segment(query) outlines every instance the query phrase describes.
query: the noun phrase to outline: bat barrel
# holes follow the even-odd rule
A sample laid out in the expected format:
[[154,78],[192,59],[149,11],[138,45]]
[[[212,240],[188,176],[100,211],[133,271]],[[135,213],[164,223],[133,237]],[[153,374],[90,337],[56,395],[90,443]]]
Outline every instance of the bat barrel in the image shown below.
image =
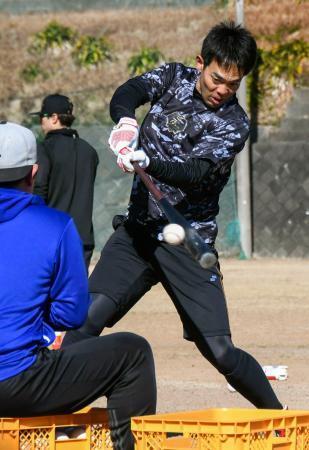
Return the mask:
[[195,260],[197,260],[202,268],[208,268],[214,266],[217,262],[217,258],[212,248],[206,243],[204,241],[198,233],[190,224],[169,202],[163,195],[161,192],[154,184],[147,173],[135,162],[132,163],[135,171],[140,177],[149,191],[151,192],[170,223],[175,223],[183,227],[185,234],[185,246]]
[[209,268],[213,266],[217,263],[217,257],[212,248],[206,243],[204,241],[200,236],[195,229],[191,228],[187,228],[186,231],[185,246],[191,254],[195,260],[197,260],[201,266],[205,269]]
[[203,253],[198,261],[202,268],[203,267],[205,269],[215,266],[217,262],[217,259],[216,255],[212,252],[206,252],[204,253]]

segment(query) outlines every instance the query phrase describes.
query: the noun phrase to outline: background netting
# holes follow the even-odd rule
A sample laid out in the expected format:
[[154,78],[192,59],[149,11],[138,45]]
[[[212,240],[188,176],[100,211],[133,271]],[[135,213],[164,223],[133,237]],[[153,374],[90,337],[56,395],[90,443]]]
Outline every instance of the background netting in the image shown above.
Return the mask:
[[122,8],[136,8],[141,7],[145,8],[150,7],[166,7],[189,6],[196,6],[213,3],[215,0],[103,0],[51,0],[28,0],[27,2],[24,0],[0,0],[0,11],[18,14],[27,12],[56,11],[66,10],[75,11],[89,9]]
[[[80,136],[87,140],[98,151],[100,162],[98,169],[95,187],[94,214],[94,222],[96,245],[96,251],[100,251],[112,231],[111,223],[113,215],[125,213],[130,193],[132,180],[132,176],[128,174],[123,174],[116,165],[115,158],[108,149],[107,141],[111,130],[112,125],[104,125],[99,124],[85,125],[77,126]],[[218,218],[219,230],[219,234],[217,240],[217,247],[220,253],[228,255],[238,255],[240,251],[239,234],[239,225],[237,217],[236,200],[236,187],[235,174],[233,172],[229,182],[221,195],[220,206],[220,213]]]

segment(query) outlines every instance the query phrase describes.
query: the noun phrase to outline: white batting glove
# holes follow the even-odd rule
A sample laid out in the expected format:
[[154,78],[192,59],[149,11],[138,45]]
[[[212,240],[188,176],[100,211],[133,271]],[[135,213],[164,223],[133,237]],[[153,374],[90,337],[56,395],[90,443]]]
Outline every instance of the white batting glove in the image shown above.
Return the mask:
[[116,126],[114,126],[110,135],[108,142],[110,148],[113,153],[118,157],[119,152],[123,149],[129,147],[135,148],[138,140],[138,131],[139,133],[138,125],[135,119],[126,117],[122,117]]
[[117,164],[122,171],[125,172],[133,172],[134,170],[133,166],[132,165],[129,160],[130,155],[134,154],[134,149],[130,147],[125,147],[120,150],[117,157]]
[[142,150],[137,150],[131,155],[130,156],[130,162],[138,162],[138,165],[142,168],[144,169],[148,167],[149,166],[150,160],[146,153]]
[[133,168],[132,162],[138,162],[139,166],[144,169],[148,167],[150,160],[149,158],[143,150],[138,150],[134,151],[130,148],[127,148],[120,151],[117,159],[117,163],[120,168],[125,172],[133,172],[134,170],[134,166]]

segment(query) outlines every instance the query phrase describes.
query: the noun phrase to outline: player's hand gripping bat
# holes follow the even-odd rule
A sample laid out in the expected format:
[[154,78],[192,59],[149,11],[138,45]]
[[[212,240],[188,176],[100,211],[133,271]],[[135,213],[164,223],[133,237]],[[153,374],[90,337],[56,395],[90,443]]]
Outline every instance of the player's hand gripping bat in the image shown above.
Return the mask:
[[137,162],[132,162],[135,171],[139,176],[149,191],[154,197],[170,223],[175,223],[181,226],[185,232],[185,236],[184,245],[193,257],[204,268],[208,268],[215,265],[217,262],[217,258],[212,248],[206,243],[203,240],[196,230],[191,225],[168,201],[163,195],[161,191],[157,188],[150,178],[140,166]]

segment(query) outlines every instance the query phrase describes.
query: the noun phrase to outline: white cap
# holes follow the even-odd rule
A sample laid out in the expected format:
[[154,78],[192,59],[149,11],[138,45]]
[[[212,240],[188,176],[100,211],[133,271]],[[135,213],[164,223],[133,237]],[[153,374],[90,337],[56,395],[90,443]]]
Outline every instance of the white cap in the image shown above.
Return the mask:
[[37,148],[36,139],[32,131],[20,125],[13,123],[2,121],[0,124],[0,182],[8,182],[20,180],[26,176],[37,161]]

